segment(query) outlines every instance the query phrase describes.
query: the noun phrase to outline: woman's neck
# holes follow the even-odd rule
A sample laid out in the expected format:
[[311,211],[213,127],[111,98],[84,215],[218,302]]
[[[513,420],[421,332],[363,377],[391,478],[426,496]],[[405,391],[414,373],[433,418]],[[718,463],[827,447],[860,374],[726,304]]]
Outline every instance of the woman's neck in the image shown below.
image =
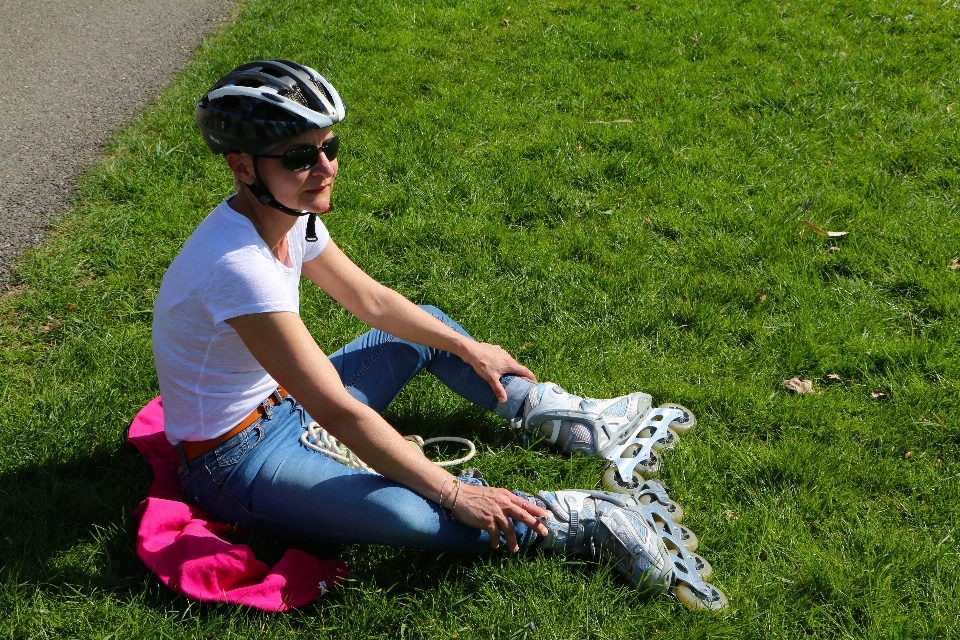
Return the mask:
[[231,208],[250,220],[257,232],[270,249],[274,256],[284,264],[287,264],[288,250],[286,238],[288,233],[297,222],[297,218],[261,203],[255,199],[250,191],[244,188],[239,190],[230,203]]

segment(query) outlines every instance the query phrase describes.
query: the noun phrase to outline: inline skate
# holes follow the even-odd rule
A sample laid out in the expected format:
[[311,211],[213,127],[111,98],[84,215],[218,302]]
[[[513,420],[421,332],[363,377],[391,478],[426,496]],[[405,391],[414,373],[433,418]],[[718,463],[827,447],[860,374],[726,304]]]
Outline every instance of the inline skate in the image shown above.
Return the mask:
[[515,427],[524,429],[528,433],[542,436],[547,442],[568,454],[580,453],[603,458],[611,462],[603,477],[604,488],[621,493],[633,493],[644,480],[657,473],[660,467],[660,452],[673,447],[680,434],[688,432],[697,424],[694,414],[681,405],[672,403],[653,408],[651,395],[638,392],[610,399],[586,398],[570,394],[554,383],[539,383],[530,389],[520,415],[511,422]]

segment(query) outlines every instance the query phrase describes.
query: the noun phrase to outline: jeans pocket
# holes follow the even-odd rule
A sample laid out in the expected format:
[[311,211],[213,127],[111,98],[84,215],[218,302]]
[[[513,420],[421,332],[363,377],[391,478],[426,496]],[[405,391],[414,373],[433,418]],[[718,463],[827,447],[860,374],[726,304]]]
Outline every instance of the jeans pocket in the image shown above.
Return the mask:
[[261,418],[245,430],[213,449],[219,468],[227,467],[235,465],[248,453],[262,441],[264,434],[263,419]]

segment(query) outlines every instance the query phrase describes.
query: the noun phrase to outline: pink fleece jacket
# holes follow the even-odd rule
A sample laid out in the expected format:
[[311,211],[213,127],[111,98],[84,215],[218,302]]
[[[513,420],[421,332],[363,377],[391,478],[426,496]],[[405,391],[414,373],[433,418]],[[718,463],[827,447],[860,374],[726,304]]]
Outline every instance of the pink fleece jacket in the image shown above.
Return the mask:
[[161,398],[157,397],[140,411],[131,424],[128,440],[149,462],[154,472],[154,481],[147,496],[134,513],[141,517],[136,546],[137,555],[167,586],[186,597],[204,602],[223,602],[240,604],[268,611],[286,611],[309,604],[350,574],[347,566],[341,560],[321,560],[298,549],[289,549],[273,568],[257,560],[249,546],[229,543],[217,536],[232,527],[214,521],[203,509],[187,504],[177,475],[178,461],[174,448],[167,442],[163,429],[163,411]]

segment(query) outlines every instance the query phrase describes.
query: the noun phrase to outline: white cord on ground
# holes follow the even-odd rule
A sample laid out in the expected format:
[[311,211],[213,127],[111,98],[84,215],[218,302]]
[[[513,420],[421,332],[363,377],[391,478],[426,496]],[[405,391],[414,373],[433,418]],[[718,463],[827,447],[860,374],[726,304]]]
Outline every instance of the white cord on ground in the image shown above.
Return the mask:
[[462,458],[446,461],[434,461],[434,463],[441,467],[447,467],[462,464],[472,459],[476,453],[475,445],[468,439],[457,437],[436,437],[424,441],[424,447],[431,444],[444,441],[461,443],[466,445],[469,449],[468,454]]
[[[365,463],[332,435],[320,426],[317,422],[313,421],[306,428],[300,439],[301,444],[330,458],[349,467],[369,472],[376,473],[374,469]],[[437,437],[422,441],[414,436],[416,444],[422,448],[430,444],[447,441],[464,444],[469,448],[469,452],[466,456],[454,460],[435,462],[438,466],[445,467],[466,463],[476,455],[475,445],[468,439],[456,437]]]

